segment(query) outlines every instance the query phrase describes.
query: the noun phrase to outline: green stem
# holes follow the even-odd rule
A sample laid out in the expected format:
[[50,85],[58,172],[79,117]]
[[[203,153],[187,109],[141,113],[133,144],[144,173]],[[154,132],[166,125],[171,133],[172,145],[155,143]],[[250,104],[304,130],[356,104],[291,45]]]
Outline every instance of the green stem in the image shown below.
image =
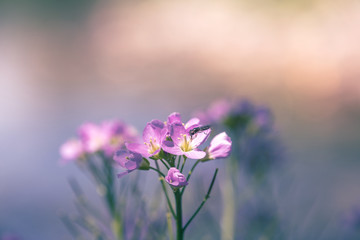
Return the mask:
[[187,158],[185,155],[184,158],[180,172],[182,172],[186,162]]
[[169,210],[168,209],[166,215],[167,219],[167,223],[169,238],[169,240],[173,240],[173,234],[172,225],[172,221],[171,214]]
[[[200,161],[201,160],[197,160],[189,172],[187,178],[187,183],[189,181],[192,174],[194,170]],[[184,186],[181,192],[181,194],[183,194],[186,188],[186,186]]]
[[177,167],[175,168],[179,169],[180,164],[181,160],[181,154],[178,159]]
[[149,168],[155,171],[160,175],[163,177],[165,177],[165,175],[160,171],[155,168],[154,168],[150,166]]
[[176,203],[176,217],[177,235],[177,240],[183,240],[184,238],[184,233],[182,225],[182,196],[179,190],[177,190],[174,192]]
[[[170,200],[168,195],[167,192],[164,180],[164,177],[163,177],[159,174],[159,179],[161,183],[162,188],[166,198],[167,202],[167,203],[172,214],[175,219],[176,217],[176,216]],[[160,170],[159,165],[157,161],[155,161],[156,167],[158,171],[159,172],[160,172]]]
[[[163,159],[160,159],[160,160],[169,171],[170,168],[165,162]],[[156,161],[156,160],[155,159],[155,161]]]
[[184,232],[185,230],[201,209],[207,200],[210,196],[210,194],[212,190],[212,188],[216,179],[217,174],[218,170],[218,168],[216,169],[214,174],[210,185],[207,193],[204,199],[201,203],[200,205],[195,212],[188,221],[185,225],[183,229]]

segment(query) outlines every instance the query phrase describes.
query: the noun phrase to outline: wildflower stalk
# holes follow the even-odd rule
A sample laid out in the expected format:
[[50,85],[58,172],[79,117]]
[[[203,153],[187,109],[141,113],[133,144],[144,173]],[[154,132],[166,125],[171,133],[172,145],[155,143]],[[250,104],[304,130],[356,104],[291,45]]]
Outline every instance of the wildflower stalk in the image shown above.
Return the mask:
[[218,168],[216,169],[214,174],[210,185],[207,193],[205,196],[204,200],[203,200],[198,208],[188,221],[185,225],[183,229],[184,232],[188,226],[198,213],[206,202],[207,200],[210,196],[210,194],[212,190],[214,183],[215,182],[218,170]]
[[161,172],[159,166],[158,162],[156,161],[155,160],[156,167],[159,175],[159,179],[161,183],[162,188],[166,198],[167,202],[167,203],[172,214],[175,219],[176,217],[176,215],[172,206],[171,202],[167,193],[166,186],[165,187],[164,177],[158,172]]
[[172,221],[171,214],[169,210],[168,209],[166,215],[167,219],[167,223],[169,238],[169,240],[173,240],[173,236],[172,225]]
[[180,172],[182,172],[186,162],[187,158],[185,155],[184,158]]
[[176,205],[176,217],[177,235],[177,240],[183,240],[184,238],[184,230],[182,224],[182,197],[181,193],[179,189],[177,189],[174,193]]
[[179,169],[180,164],[181,160],[181,154],[178,159],[177,167],[175,168]]

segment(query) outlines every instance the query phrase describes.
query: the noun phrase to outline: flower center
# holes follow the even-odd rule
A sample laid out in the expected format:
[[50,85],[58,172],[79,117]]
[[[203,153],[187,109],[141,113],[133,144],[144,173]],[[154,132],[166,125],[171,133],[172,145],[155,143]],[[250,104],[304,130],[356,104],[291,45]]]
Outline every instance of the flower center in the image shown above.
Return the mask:
[[157,143],[155,137],[154,139],[152,138],[151,137],[149,143],[145,143],[147,142],[143,143],[148,147],[148,150],[149,154],[152,154],[157,151],[160,147],[161,146]]
[[194,150],[193,149],[191,145],[191,140],[190,138],[188,139],[186,134],[183,135],[183,140],[180,147],[182,151],[187,152],[192,151],[190,150]]
[[123,145],[124,141],[123,137],[119,136],[115,136],[110,139],[110,143],[108,143],[112,146],[116,147],[122,145]]

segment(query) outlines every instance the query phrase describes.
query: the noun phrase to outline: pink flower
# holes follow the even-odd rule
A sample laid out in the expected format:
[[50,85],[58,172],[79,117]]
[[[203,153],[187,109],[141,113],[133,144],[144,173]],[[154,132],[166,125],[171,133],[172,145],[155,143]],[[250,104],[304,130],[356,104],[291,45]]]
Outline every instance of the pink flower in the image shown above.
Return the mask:
[[98,151],[103,150],[107,156],[112,156],[115,152],[117,150],[125,146],[125,141],[133,141],[137,140],[137,134],[135,129],[131,126],[127,125],[123,122],[114,120],[105,121],[99,125],[88,123],[84,124],[79,128],[79,132],[80,138],[83,143],[85,151],[89,153],[93,153]]
[[142,156],[140,154],[128,151],[129,150],[120,150],[116,152],[113,158],[120,166],[127,169],[128,170],[134,170],[138,168],[139,167],[142,160]]
[[109,140],[109,137],[106,131],[102,131],[104,130],[98,125],[91,123],[86,123],[81,126],[80,127],[78,131],[80,138],[83,143],[84,148],[86,152],[90,153],[94,153],[102,149]]
[[183,124],[186,130],[189,131],[194,128],[200,126],[200,119],[198,118],[192,118],[185,124],[182,123],[181,117],[180,113],[174,112],[168,116],[168,120],[167,120],[166,124],[168,128],[169,134],[171,130],[171,125],[179,123]]
[[101,124],[101,128],[104,132],[106,136],[107,140],[102,148],[107,156],[111,156],[118,150],[124,147],[126,141],[137,141],[138,137],[137,132],[135,128],[120,121],[114,120],[110,121],[106,121]]
[[148,123],[144,129],[143,134],[143,144],[139,143],[126,143],[126,146],[128,150],[138,153],[145,157],[150,157],[156,155],[160,152],[162,146],[162,142],[165,138],[166,137],[167,129],[165,128],[165,124],[159,120],[152,120],[152,121]]
[[180,187],[185,186],[189,183],[186,180],[185,176],[177,169],[173,167],[171,168],[170,168],[165,179],[169,184],[175,187]]
[[117,174],[118,178],[120,178],[130,173],[140,167],[141,161],[142,161],[142,157],[140,154],[136,153],[126,150],[120,150],[116,152],[113,158],[113,160],[117,162],[120,166],[127,169],[127,171]]
[[84,151],[83,146],[80,140],[76,139],[71,139],[64,143],[60,148],[61,161],[66,162],[72,161],[77,159],[81,157],[84,153]]
[[200,159],[205,157],[206,153],[196,148],[199,146],[204,142],[205,142],[208,137],[210,133],[211,129],[206,130],[200,133],[196,134],[192,136],[189,133],[181,123],[176,123],[171,125],[170,136],[173,141],[164,141],[162,145],[163,150],[169,153],[176,155],[184,155],[189,158],[194,159]]
[[229,156],[231,152],[231,148],[232,144],[231,138],[224,132],[222,132],[214,137],[211,142],[209,147],[207,150],[207,155],[209,159],[216,159],[225,158]]

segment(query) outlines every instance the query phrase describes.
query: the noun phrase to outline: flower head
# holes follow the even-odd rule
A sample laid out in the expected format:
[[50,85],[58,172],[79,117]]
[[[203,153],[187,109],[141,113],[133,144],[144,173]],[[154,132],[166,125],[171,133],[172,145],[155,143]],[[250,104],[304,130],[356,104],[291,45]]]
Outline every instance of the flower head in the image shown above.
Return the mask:
[[196,159],[200,159],[205,157],[206,153],[196,148],[199,146],[204,142],[205,142],[209,135],[212,129],[208,129],[202,132],[198,133],[194,135],[190,135],[184,125],[180,123],[176,123],[171,125],[170,136],[173,141],[164,141],[162,148],[167,152],[176,155],[184,155],[189,158]]
[[168,182],[171,186],[176,187],[180,187],[185,186],[189,183],[186,180],[185,176],[176,168],[172,167],[173,168],[170,168],[168,172],[166,177],[165,178],[166,182]]
[[135,141],[137,138],[137,133],[135,129],[131,126],[124,123],[120,121],[114,120],[108,120],[110,121],[105,121],[99,125],[92,123],[88,123],[84,124],[80,127],[78,132],[81,140],[83,144],[85,151],[89,153],[93,153],[98,151],[103,150],[107,156],[112,156],[115,152],[117,150],[123,147],[126,141]]
[[103,148],[103,146],[107,143],[108,139],[108,135],[107,132],[103,131],[101,127],[100,126],[93,123],[86,123],[79,127],[78,133],[83,144],[84,148],[85,151],[89,153],[94,153],[98,151]]
[[150,157],[156,155],[160,152],[162,146],[162,142],[165,138],[166,137],[167,129],[165,128],[165,124],[159,120],[154,120],[150,122],[149,122],[144,129],[143,134],[143,144],[139,143],[127,143],[126,145],[127,149],[133,152],[139,153],[145,157]]
[[61,161],[66,162],[75,160],[81,157],[84,153],[84,149],[82,144],[80,140],[76,139],[71,139],[64,143],[60,148]]
[[142,160],[142,156],[140,154],[126,150],[120,150],[116,152],[113,158],[120,166],[127,169],[128,170],[134,170],[138,168],[139,167]]
[[176,112],[174,112],[168,116],[168,121],[167,119],[166,125],[168,129],[168,135],[170,135],[171,127],[174,124],[183,124],[187,132],[188,132],[192,129],[200,126],[200,119],[198,118],[192,118],[186,123],[182,123],[181,117],[180,113]]
[[118,150],[124,146],[125,146],[125,141],[136,141],[137,139],[137,132],[135,128],[120,121],[114,120],[110,121],[106,121],[101,124],[101,128],[102,130],[106,136],[106,141],[102,148],[107,156],[111,156]]
[[230,155],[231,151],[232,142],[230,137],[224,132],[222,132],[214,137],[211,142],[209,147],[207,150],[207,154],[209,159],[215,159],[226,158]]

